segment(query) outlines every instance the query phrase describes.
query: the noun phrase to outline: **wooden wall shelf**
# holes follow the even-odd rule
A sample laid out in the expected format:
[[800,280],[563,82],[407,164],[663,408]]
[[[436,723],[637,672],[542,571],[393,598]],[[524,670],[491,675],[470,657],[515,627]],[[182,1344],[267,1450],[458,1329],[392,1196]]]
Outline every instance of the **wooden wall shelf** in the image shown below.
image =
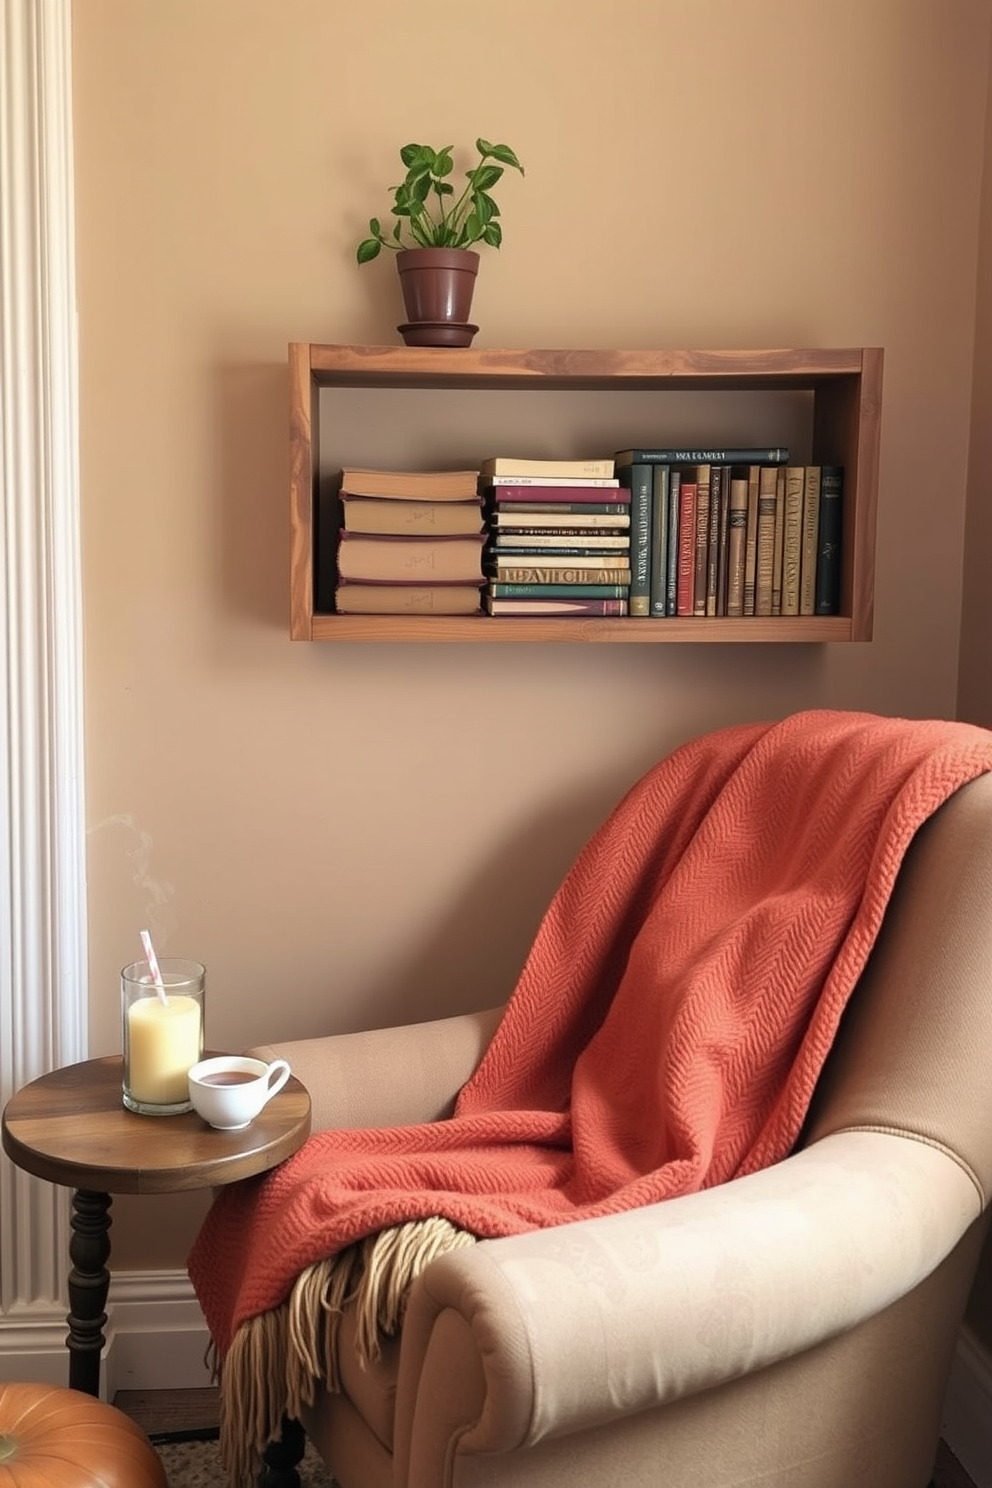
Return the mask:
[[[883,357],[882,349],[715,351],[526,350],[377,347],[291,343],[289,349],[290,413],[291,637],[311,641],[437,642],[780,643],[869,640],[872,636],[875,538]],[[494,390],[576,392],[698,393],[793,392],[808,394],[812,404],[810,448],[796,454],[797,463],[836,463],[845,466],[843,563],[840,616],[791,618],[576,619],[425,616],[345,616],[316,609],[318,535],[321,483],[340,461],[329,448],[322,468],[320,444],[321,397],[329,398],[333,425],[334,389]],[[372,447],[359,462],[373,467],[380,462]],[[498,451],[495,447],[478,451],[479,460]],[[711,438],[723,438],[720,428],[713,427]]]

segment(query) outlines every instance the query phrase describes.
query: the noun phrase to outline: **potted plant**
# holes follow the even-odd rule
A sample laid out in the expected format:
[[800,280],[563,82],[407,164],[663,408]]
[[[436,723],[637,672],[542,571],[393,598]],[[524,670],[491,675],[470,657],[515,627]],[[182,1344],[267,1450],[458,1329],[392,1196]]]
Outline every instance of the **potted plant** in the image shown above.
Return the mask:
[[499,249],[502,239],[499,209],[491,193],[508,166],[524,174],[523,168],[510,146],[476,139],[477,162],[465,172],[460,195],[450,180],[454,169],[452,145],[436,150],[428,145],[410,143],[399,152],[407,174],[395,188],[391,212],[395,222],[388,235],[377,217],[370,218],[369,235],[357,245],[358,265],[373,261],[384,247],[394,252],[408,321],[398,328],[408,345],[469,345],[478,327],[468,324],[479,256],[471,246],[480,242]]

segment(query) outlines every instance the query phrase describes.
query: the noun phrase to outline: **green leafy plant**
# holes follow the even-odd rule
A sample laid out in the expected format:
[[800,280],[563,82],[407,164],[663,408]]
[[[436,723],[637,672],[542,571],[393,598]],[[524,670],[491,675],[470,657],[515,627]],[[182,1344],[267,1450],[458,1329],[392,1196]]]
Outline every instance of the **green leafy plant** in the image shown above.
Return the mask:
[[399,152],[408,174],[393,190],[394,198],[391,211],[396,223],[387,237],[378,218],[369,219],[370,236],[360,241],[356,251],[359,265],[375,259],[384,247],[394,251],[418,247],[467,248],[480,241],[498,249],[502,240],[499,209],[490,192],[503,176],[505,165],[525,174],[513,150],[505,144],[494,144],[481,138],[475,141],[480,160],[465,172],[465,186],[458,197],[449,178],[454,170],[452,145],[436,150],[429,145],[408,143]]

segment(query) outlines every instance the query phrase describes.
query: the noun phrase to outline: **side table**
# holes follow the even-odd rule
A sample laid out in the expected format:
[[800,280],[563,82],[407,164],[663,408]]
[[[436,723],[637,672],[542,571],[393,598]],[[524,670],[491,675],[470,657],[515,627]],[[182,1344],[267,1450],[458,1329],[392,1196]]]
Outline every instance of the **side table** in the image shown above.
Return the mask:
[[274,1167],[300,1149],[310,1132],[310,1097],[305,1087],[293,1076],[256,1119],[240,1132],[212,1130],[196,1112],[165,1117],[138,1115],[122,1106],[122,1057],[115,1054],[54,1070],[27,1084],[8,1101],[2,1116],[2,1148],[16,1165],[35,1176],[73,1189],[71,1222],[68,1333],[70,1387],[98,1396],[110,1271],[110,1210],[113,1194],[164,1194],[236,1182]]

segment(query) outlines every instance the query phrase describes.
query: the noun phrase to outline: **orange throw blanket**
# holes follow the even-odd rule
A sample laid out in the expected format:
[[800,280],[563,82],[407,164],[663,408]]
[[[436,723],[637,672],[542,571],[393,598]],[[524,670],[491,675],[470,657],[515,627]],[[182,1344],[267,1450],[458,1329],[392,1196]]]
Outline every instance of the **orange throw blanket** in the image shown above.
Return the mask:
[[963,783],[992,768],[992,732],[962,724],[819,710],[705,735],[664,759],[634,786],[582,852],[552,901],[490,1047],[447,1121],[389,1130],[324,1131],[270,1175],[220,1192],[189,1255],[189,1271],[222,1362],[244,1323],[283,1304],[300,1272],[361,1238],[408,1220],[440,1215],[477,1237],[495,1237],[640,1206],[709,1186],[775,1163],[793,1149],[842,1013],[876,937],[903,855],[918,827]]

